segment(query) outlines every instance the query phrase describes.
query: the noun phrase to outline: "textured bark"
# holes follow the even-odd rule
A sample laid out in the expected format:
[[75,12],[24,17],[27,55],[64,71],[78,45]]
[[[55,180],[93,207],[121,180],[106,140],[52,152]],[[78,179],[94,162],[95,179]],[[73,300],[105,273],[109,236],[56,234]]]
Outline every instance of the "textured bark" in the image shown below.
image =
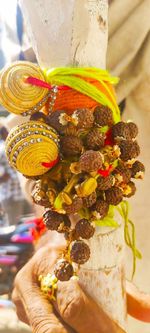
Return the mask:
[[[101,68],[105,68],[106,53],[107,47],[107,24],[108,4],[107,0],[26,0],[22,0],[23,8],[30,34],[33,47],[40,65],[44,67],[79,66],[93,66]],[[89,242],[91,253],[91,259],[80,269],[80,282],[85,289],[104,309],[119,325],[125,328],[126,317],[126,313],[124,279],[124,264],[123,260],[124,254],[124,247],[123,226],[122,225],[116,231],[106,228],[99,228],[94,236]]]
[[28,28],[34,50],[37,56],[38,61],[41,66],[55,67],[72,65],[105,67],[107,43],[107,0],[50,0],[22,0],[21,2],[27,23]]
[[[119,228],[114,230],[110,230],[110,228],[98,227],[96,234],[88,243],[90,247],[91,253],[90,260],[84,265],[82,267],[79,274],[80,274],[81,283],[83,287],[92,297],[99,304],[104,308],[108,315],[110,315],[122,328],[126,329],[126,303],[125,282],[124,259],[124,238],[123,227],[122,222]],[[117,217],[117,221],[119,221],[119,217]]]

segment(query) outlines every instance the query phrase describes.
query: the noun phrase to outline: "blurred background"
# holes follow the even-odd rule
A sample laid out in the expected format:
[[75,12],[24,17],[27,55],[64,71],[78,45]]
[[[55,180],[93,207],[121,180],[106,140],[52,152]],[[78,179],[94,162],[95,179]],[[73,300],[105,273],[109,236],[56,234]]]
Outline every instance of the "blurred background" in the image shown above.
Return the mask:
[[[144,181],[137,184],[137,191],[136,196],[130,199],[131,209],[131,217],[136,226],[137,242],[137,246],[141,251],[143,255],[143,259],[137,263],[137,269],[134,281],[137,286],[144,291],[150,293],[150,247],[149,243],[150,231],[150,170],[149,166],[150,160],[150,141],[149,137],[150,119],[149,93],[150,89],[150,0],[135,0],[131,2],[130,0],[114,0],[110,1],[109,16],[109,37],[107,59],[107,68],[115,75],[120,77],[120,82],[117,87],[117,96],[122,114],[124,120],[133,120],[139,126],[139,132],[138,141],[141,147],[141,154],[140,159],[144,164],[146,168],[146,172]],[[19,322],[16,316],[14,308],[9,300],[16,271],[25,263],[32,254],[33,250],[33,231],[40,223],[38,208],[31,203],[27,196],[28,188],[25,187],[24,181],[8,164],[5,156],[4,143],[10,128],[14,125],[12,118],[0,104],[0,296],[0,314],[0,332],[6,333],[23,332],[31,331],[27,326]],[[37,62],[26,33],[26,28],[23,20],[22,13],[17,0],[0,0],[0,70],[8,63],[18,60],[27,60]],[[129,333],[150,333],[150,325],[141,323],[133,319],[129,318]],[[132,257],[131,253],[127,251],[126,256],[127,276],[130,280],[132,268]],[[9,244],[6,251],[5,244]]]

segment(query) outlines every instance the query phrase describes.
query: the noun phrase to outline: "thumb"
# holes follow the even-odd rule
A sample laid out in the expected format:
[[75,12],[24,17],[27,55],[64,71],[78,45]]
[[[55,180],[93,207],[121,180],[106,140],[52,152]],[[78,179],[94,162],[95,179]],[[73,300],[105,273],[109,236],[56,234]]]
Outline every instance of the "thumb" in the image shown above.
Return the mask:
[[146,294],[138,290],[136,286],[132,283],[128,281],[126,281],[127,299],[127,304],[128,314],[137,319],[146,322],[150,322],[150,295],[148,294]]
[[126,333],[122,329],[118,327],[116,323],[112,321],[102,309],[87,295],[83,291],[80,287],[77,281],[71,280],[67,282],[61,282],[58,284],[57,297],[56,302],[54,305],[64,321],[79,333],[100,333],[98,332],[105,333]]

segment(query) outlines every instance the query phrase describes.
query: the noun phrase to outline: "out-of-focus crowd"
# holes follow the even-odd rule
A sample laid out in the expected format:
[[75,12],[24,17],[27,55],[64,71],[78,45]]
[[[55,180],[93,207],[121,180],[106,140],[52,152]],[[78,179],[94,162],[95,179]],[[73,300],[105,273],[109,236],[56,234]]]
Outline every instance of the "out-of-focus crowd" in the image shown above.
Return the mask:
[[[22,216],[34,213],[32,205],[27,201],[23,192],[21,186],[22,181],[20,180],[19,175],[15,170],[11,168],[7,160],[5,153],[5,141],[9,131],[11,127],[17,125],[14,118],[8,115],[7,111],[3,109],[2,105],[0,105],[0,174],[0,226],[12,225],[17,224]],[[7,64],[17,60],[27,60],[34,61],[36,60],[33,52],[29,45],[29,41],[27,36],[24,32],[24,26],[22,14],[18,1],[16,0],[11,1],[7,0],[5,2],[0,0],[0,70]]]
[[5,141],[7,137],[8,133],[7,127],[5,124],[5,118],[2,118],[0,126],[0,226],[12,225],[16,225],[19,221],[22,216],[32,213],[32,208],[26,200],[22,191],[19,179],[18,174],[9,164],[6,157],[5,150]]

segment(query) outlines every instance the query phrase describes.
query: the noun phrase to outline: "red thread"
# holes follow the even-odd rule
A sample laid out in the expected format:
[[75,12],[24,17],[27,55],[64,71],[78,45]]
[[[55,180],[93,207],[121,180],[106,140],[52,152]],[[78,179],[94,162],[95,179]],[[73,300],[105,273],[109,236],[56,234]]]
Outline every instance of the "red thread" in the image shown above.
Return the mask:
[[112,132],[111,127],[106,133],[105,145],[108,145],[113,146],[114,145],[114,141],[112,137]]
[[113,166],[111,165],[106,169],[104,170],[100,169],[98,170],[98,174],[99,174],[103,177],[108,177],[113,168]]
[[61,85],[63,86],[58,86],[58,90],[61,90],[59,91],[64,90],[71,90],[71,88],[67,86]]
[[38,79],[34,77],[33,77],[29,76],[31,77],[26,78],[26,82],[33,85],[43,87],[48,89],[52,89],[52,86],[50,85],[46,82],[42,80]]
[[49,169],[53,167],[58,163],[59,159],[59,156],[57,159],[51,162],[44,162],[40,163],[43,165],[41,166],[45,166],[44,167]]
[[[26,82],[33,85],[49,89],[50,90],[54,89],[53,88],[53,86],[44,81],[34,77],[30,76],[27,78],[26,78],[25,82]],[[62,85],[64,86],[58,86],[58,90],[69,90],[72,88]]]

